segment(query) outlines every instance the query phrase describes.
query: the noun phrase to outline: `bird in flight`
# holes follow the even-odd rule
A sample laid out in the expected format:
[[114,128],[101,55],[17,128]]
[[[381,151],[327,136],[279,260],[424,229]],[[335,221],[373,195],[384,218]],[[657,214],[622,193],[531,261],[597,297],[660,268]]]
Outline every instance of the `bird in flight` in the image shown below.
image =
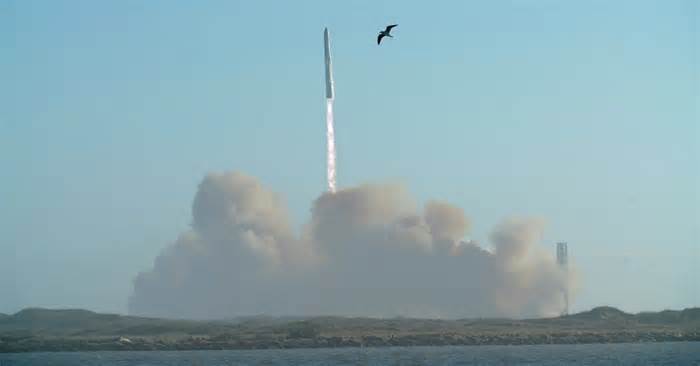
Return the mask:
[[398,26],[398,24],[394,24],[392,25],[388,25],[385,29],[385,30],[379,32],[379,34],[377,38],[377,44],[380,45],[381,41],[384,37],[388,37],[393,38],[393,37],[390,33],[393,28],[397,26]]

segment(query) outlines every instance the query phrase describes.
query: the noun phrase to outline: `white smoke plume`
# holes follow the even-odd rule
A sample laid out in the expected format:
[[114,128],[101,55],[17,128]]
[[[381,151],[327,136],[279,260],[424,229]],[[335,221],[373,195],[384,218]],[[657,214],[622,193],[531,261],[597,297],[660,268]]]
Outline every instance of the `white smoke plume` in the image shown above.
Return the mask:
[[492,232],[490,249],[462,241],[469,231],[470,223],[462,210],[444,202],[430,201],[421,210],[400,185],[365,185],[323,194],[313,202],[310,220],[299,234],[295,234],[281,198],[261,185],[255,178],[237,172],[208,175],[200,185],[193,204],[193,225],[157,257],[152,268],[136,277],[128,308],[131,314],[186,318],[223,318],[251,314],[294,315],[400,316],[452,318],[508,316],[521,317],[556,315],[563,309],[562,288],[573,284],[573,279],[559,269],[551,252],[539,246],[544,223],[534,219],[507,219]]
[[327,98],[326,109],[327,140],[327,179],[329,192],[334,193],[336,192],[336,155],[334,131],[333,98]]

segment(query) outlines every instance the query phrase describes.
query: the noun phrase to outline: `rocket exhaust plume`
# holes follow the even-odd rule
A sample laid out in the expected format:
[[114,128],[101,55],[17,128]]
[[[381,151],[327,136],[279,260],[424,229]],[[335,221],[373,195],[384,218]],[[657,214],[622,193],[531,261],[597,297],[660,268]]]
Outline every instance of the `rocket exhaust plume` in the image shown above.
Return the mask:
[[328,29],[325,27],[324,32],[325,80],[326,98],[326,116],[327,138],[327,171],[328,189],[330,193],[335,193],[336,189],[336,157],[334,131],[333,100],[334,102],[334,85],[332,73],[332,65],[330,49],[330,42]]
[[336,189],[336,159],[335,144],[334,131],[333,108],[333,98],[327,99],[326,112],[327,138],[327,172],[328,188],[330,193],[335,193]]

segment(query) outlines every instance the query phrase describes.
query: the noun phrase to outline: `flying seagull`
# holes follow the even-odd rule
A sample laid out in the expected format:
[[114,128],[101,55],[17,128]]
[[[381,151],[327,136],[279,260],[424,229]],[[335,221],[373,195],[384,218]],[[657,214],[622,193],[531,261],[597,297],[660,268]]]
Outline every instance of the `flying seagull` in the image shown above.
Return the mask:
[[382,38],[387,37],[393,38],[393,37],[390,33],[393,28],[397,26],[398,26],[398,24],[394,24],[392,25],[388,25],[385,30],[381,31],[380,32],[377,38],[377,44],[379,45],[381,42]]

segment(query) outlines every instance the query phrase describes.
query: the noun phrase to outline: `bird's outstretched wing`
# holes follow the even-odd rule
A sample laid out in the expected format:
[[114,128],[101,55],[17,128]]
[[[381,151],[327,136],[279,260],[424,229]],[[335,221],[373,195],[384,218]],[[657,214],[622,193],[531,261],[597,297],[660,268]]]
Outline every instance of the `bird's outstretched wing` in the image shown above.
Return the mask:
[[378,35],[377,40],[377,44],[380,45],[381,41],[384,37],[385,35],[382,33]]
[[388,25],[385,30],[386,32],[390,32],[394,27],[398,26],[398,24],[394,24],[392,25]]

